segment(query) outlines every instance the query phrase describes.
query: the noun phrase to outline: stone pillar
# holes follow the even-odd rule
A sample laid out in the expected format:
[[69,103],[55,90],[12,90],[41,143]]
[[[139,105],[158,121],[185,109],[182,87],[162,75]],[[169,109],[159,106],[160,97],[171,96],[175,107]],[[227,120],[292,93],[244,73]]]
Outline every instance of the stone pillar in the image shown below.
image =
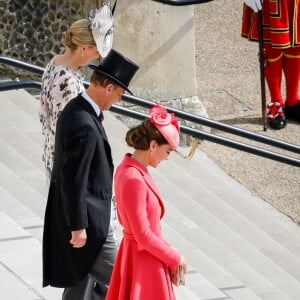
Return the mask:
[[140,68],[132,84],[134,90],[137,95],[156,100],[163,100],[179,98],[195,95],[195,62],[193,14],[193,6],[187,6],[177,7],[165,5],[152,1],[143,1],[123,0],[118,1],[114,18],[115,24],[114,48],[131,58],[139,64]]
[[115,22],[113,47],[140,65],[139,69],[131,84],[131,88],[136,96],[148,99],[157,102],[161,102],[169,106],[179,109],[203,115],[207,115],[196,94],[195,40],[194,35],[194,6],[172,6],[166,5],[152,1],[138,0],[123,0],[117,2],[114,20]]

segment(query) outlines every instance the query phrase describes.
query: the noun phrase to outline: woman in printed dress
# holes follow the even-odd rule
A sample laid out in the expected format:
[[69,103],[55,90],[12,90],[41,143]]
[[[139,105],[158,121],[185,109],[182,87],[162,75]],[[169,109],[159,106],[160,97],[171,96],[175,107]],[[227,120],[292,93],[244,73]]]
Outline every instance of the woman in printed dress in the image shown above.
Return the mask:
[[171,300],[175,299],[170,272],[174,274],[180,265],[186,273],[186,259],[162,237],[161,226],[160,222],[165,212],[163,200],[147,168],[150,166],[156,168],[162,160],[168,160],[170,153],[179,145],[179,127],[176,116],[169,114],[163,106],[155,105],[150,111],[151,119],[144,122],[128,131],[126,137],[127,144],[135,149],[133,154],[127,154],[115,173],[115,190],[118,216],[123,229],[123,238],[121,242],[106,300]]
[[44,147],[43,160],[46,171],[46,177],[50,180],[53,163],[54,149],[56,126],[57,120],[62,110],[69,101],[83,91],[84,87],[82,77],[78,70],[80,66],[85,66],[93,60],[99,57],[99,55],[92,32],[89,27],[89,19],[81,19],[73,23],[67,31],[63,33],[62,40],[65,50],[63,54],[55,56],[48,64],[45,69],[42,79],[42,87],[40,97],[40,110],[39,114],[42,125],[42,130],[44,137]]

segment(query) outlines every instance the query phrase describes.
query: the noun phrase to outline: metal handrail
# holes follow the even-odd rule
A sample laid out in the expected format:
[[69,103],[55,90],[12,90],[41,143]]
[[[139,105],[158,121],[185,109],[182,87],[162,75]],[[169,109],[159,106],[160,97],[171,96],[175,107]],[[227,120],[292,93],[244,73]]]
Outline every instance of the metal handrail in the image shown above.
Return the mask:
[[[181,119],[214,128],[237,135],[287,150],[298,153],[300,153],[300,146],[298,145],[292,144],[276,139],[261,135],[245,130],[193,114],[188,113],[172,108],[167,107],[168,112],[173,112]],[[190,135],[196,138],[203,139],[216,143],[257,155],[277,161],[300,167],[300,160],[292,157],[258,147],[232,140],[228,138],[222,137],[196,129],[185,126],[180,126],[182,132]],[[23,69],[42,76],[44,69],[34,65],[10,58],[0,56],[0,62],[19,68]],[[16,81],[0,82],[0,92],[5,89],[32,88],[40,88],[41,84],[40,82],[28,80],[21,81]],[[148,118],[148,115],[117,105],[113,105],[110,110],[113,112],[135,118],[141,120]],[[127,102],[149,108],[153,106],[154,102],[126,94],[123,95],[123,100]],[[84,82],[85,86],[89,86],[89,82]]]
[[3,91],[9,90],[22,89],[31,88],[40,89],[41,87],[41,82],[37,81],[29,80],[22,80],[20,81],[4,81],[0,83],[0,92]]
[[[277,139],[262,135],[233,126],[201,116],[193,114],[178,110],[179,109],[171,108],[167,107],[167,110],[174,113],[177,117],[187,121],[194,122],[198,124],[206,126],[226,132],[239,136],[260,142],[266,144],[280,148],[297,153],[300,153],[300,146],[293,144]],[[155,104],[153,102],[140,98],[127,94],[123,94],[123,100],[127,102],[145,107],[150,108]]]
[[[222,137],[206,132],[196,129],[181,125],[180,128],[181,132],[192,136],[196,138],[207,140],[218,144],[226,146],[249,153],[257,155],[274,160],[280,162],[295,166],[300,167],[300,159],[299,159],[268,150],[255,146],[232,140],[228,138]],[[113,105],[110,110],[110,111],[130,117],[140,120],[144,120],[149,117],[148,115],[143,113],[131,110],[127,108],[116,105]]]
[[[167,108],[169,112],[174,112],[179,118],[216,129],[233,134],[246,138],[284,149],[290,151],[297,153],[300,153],[300,146],[259,134],[239,128],[220,122],[216,121],[197,115],[189,113],[184,112],[173,108]],[[43,68],[35,65],[11,58],[3,56],[0,56],[0,63],[2,63],[26,70],[30,72],[38,75],[42,75],[44,70]],[[150,108],[154,103],[150,101],[127,94],[124,94],[123,99],[125,101],[134,104]],[[89,83],[84,81],[84,85],[87,87]]]
[[44,69],[44,68],[37,66],[33,64],[29,63],[23,61],[8,57],[4,56],[0,56],[0,63],[1,63],[25,70],[38,75],[43,75]]

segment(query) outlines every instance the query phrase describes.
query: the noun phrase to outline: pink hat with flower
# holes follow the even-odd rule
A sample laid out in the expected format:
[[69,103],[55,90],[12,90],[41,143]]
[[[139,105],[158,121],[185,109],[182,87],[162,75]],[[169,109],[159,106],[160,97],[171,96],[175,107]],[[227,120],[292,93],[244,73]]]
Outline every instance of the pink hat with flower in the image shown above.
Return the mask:
[[150,122],[156,127],[166,140],[172,148],[173,149],[177,148],[179,144],[180,138],[180,130],[178,120],[174,113],[168,113],[166,109],[163,105],[159,104],[155,104],[150,110],[149,112],[150,116]]

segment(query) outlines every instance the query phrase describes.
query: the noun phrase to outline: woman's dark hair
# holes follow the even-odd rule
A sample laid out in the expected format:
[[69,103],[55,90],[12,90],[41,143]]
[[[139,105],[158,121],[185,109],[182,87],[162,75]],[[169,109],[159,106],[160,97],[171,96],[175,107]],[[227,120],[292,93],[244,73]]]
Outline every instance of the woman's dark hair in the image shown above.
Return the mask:
[[156,141],[158,145],[169,144],[166,140],[161,134],[157,128],[149,121],[151,120],[146,120],[137,126],[130,129],[129,130],[126,135],[126,142],[128,146],[132,147],[137,150],[145,150],[149,149],[151,140],[155,140]]
[[105,87],[109,84],[113,84],[113,85],[117,86],[117,84],[107,76],[106,75],[101,73],[97,73],[96,71],[93,71],[91,75],[90,82],[96,84],[94,85],[99,85],[103,87]]

